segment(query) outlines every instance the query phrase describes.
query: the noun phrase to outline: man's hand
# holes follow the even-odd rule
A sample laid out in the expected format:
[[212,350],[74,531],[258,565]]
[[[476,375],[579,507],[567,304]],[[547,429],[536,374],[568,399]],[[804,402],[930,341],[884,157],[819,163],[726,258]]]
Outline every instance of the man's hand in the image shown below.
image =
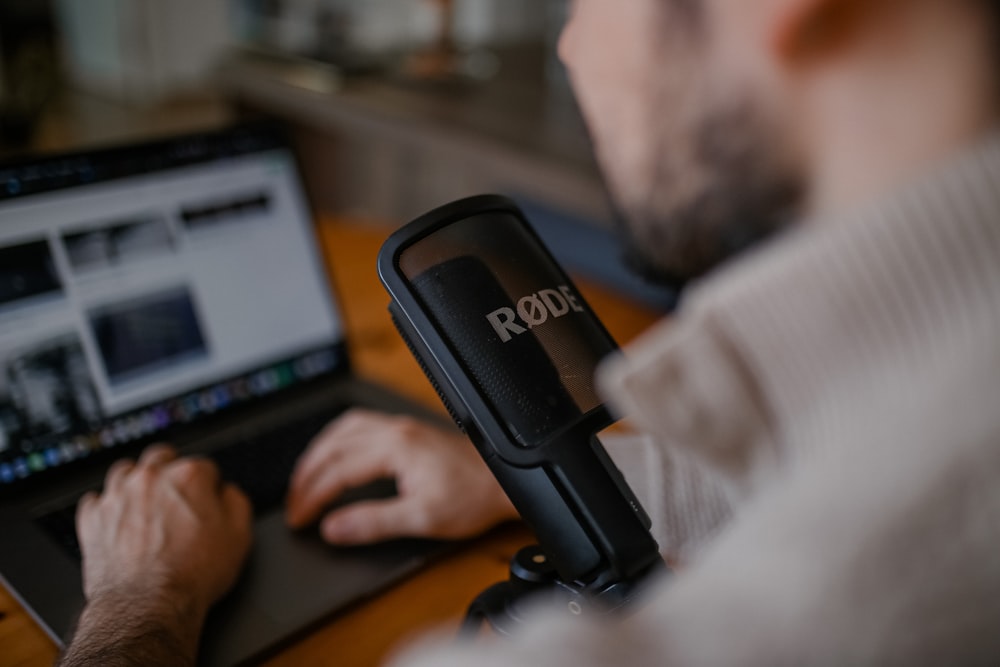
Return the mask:
[[335,544],[360,544],[398,537],[424,537],[454,539],[474,536],[503,521],[517,517],[517,513],[476,451],[462,435],[434,427],[411,417],[392,416],[361,410],[352,410],[333,422],[319,434],[298,462],[292,477],[287,506],[287,522],[294,527],[302,527],[318,519],[326,507],[348,489],[381,478],[395,478],[399,496],[388,500],[358,502],[331,512],[322,519],[320,530],[324,539]]
[[[111,601],[133,600],[126,613],[177,613],[198,632],[209,607],[233,585],[250,547],[252,510],[248,499],[234,486],[221,481],[214,463],[198,458],[178,459],[174,449],[161,445],[148,448],[137,461],[120,460],[109,469],[103,493],[83,496],[77,510],[77,524],[83,558],[84,590],[89,607]],[[145,608],[161,604],[163,609]]]

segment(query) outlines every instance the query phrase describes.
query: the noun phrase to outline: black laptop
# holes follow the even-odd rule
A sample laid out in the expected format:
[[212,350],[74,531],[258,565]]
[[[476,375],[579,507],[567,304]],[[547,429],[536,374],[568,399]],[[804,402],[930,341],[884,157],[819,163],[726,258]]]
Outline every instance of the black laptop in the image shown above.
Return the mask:
[[[256,125],[138,145],[0,165],[0,576],[56,641],[63,642],[82,605],[79,551],[73,526],[75,502],[84,491],[99,485],[112,459],[136,455],[148,442],[171,441],[190,453],[208,454],[218,462],[224,476],[246,488],[256,508],[255,544],[245,572],[233,593],[213,611],[202,652],[203,664],[235,664],[258,658],[305,630],[419,568],[443,547],[432,542],[404,541],[357,549],[336,549],[323,544],[313,529],[294,534],[284,526],[281,507],[292,465],[307,443],[329,420],[353,404],[411,413],[415,408],[398,397],[351,375],[343,318],[330,287],[293,151],[277,127]],[[356,497],[394,493],[390,481],[357,490]]]

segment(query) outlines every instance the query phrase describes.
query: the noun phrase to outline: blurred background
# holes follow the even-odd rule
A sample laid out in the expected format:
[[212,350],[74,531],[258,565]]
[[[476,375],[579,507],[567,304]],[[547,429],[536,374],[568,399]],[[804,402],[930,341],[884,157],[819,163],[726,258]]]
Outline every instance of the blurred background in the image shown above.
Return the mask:
[[627,290],[647,302],[668,307],[672,298],[633,281],[618,261],[611,212],[586,131],[556,52],[556,41],[566,14],[567,0],[0,0],[0,162],[26,152],[56,152],[205,130],[248,119],[275,118],[286,124],[295,138],[312,200],[320,214],[395,226],[454,198],[494,191],[516,198],[569,268]]

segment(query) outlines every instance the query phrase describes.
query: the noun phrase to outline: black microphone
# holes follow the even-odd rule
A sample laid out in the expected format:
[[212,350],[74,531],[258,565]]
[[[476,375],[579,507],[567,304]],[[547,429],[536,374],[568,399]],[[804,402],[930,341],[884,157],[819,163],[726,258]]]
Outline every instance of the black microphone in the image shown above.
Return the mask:
[[463,428],[524,520],[533,528],[541,547],[563,583],[612,609],[631,599],[647,575],[664,567],[646,514],[595,435],[614,421],[594,388],[594,372],[599,361],[618,347],[514,203],[500,196],[482,196],[456,202],[426,214],[393,234],[380,249],[379,275],[391,297],[390,310],[394,321],[458,425]]
[[[550,338],[558,338],[572,309],[580,307],[576,298],[549,287],[522,298],[520,310],[488,267],[478,258],[465,255],[439,263],[417,276],[412,282],[412,287],[447,339],[456,343],[454,350],[474,381],[491,399],[504,423],[517,444],[526,447],[533,446],[584,416],[538,337],[544,324]],[[588,404],[596,403],[589,382],[576,389]],[[583,373],[588,371],[587,360],[566,356],[569,363],[584,362]]]

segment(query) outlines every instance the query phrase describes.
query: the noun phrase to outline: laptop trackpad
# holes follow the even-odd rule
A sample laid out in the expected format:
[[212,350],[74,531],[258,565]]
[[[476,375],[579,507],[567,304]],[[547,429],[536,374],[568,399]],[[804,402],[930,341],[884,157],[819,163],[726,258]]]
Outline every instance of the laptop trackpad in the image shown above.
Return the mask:
[[244,573],[233,592],[215,608],[203,635],[201,665],[226,665],[235,664],[279,647],[281,642],[312,628],[335,612],[376,593],[422,566],[431,557],[444,549],[443,543],[420,540],[400,540],[368,547],[352,548],[335,548],[325,544],[319,538],[315,528],[299,533],[286,527],[281,511],[276,511],[257,519],[255,542]]

